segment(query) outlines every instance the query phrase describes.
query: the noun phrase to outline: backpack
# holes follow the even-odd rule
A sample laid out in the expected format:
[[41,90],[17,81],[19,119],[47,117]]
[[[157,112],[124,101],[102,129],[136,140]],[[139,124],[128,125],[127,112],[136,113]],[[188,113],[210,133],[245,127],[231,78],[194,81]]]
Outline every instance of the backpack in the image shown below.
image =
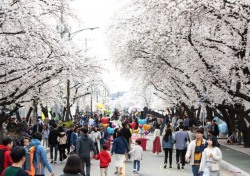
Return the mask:
[[37,147],[34,146],[30,147],[28,151],[26,152],[25,159],[26,157],[25,161],[23,165],[23,169],[31,176],[35,176],[35,164],[34,166],[36,155],[36,148]]
[[4,168],[4,156],[5,150],[2,150],[1,148],[0,153],[0,174],[3,172]]

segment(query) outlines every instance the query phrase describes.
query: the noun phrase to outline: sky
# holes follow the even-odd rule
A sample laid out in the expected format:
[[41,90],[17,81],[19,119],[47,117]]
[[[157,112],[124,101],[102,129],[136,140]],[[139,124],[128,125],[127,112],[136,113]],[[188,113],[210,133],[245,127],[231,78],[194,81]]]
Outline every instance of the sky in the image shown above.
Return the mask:
[[86,42],[84,42],[84,38],[87,38],[87,47],[93,47],[95,54],[97,54],[101,62],[105,63],[105,68],[108,68],[109,74],[108,72],[103,74],[104,79],[109,86],[110,92],[127,91],[132,83],[128,80],[125,80],[114,66],[114,65],[110,63],[109,52],[108,48],[106,47],[105,40],[105,35],[104,31],[109,24],[114,14],[119,8],[122,4],[123,0],[71,0],[70,3],[75,12],[81,21],[80,23],[71,28],[72,32],[85,28],[98,27],[98,29],[92,30],[87,30],[78,34],[76,40],[84,47],[86,47]]

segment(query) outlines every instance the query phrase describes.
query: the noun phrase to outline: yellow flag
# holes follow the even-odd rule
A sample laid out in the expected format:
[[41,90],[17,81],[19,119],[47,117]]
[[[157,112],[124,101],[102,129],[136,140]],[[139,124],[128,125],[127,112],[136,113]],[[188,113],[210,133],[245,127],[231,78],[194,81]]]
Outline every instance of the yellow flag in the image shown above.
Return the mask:
[[42,119],[44,122],[45,116],[42,112]]

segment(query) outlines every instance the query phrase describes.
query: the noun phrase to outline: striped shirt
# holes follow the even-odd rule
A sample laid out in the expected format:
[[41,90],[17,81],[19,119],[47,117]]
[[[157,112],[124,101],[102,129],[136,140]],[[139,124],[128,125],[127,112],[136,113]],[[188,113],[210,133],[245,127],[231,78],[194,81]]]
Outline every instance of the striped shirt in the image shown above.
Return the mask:
[[[194,156],[194,165],[200,165],[202,154],[203,153],[195,153]],[[196,148],[201,146],[201,142],[203,142],[201,140],[197,140],[196,147]]]

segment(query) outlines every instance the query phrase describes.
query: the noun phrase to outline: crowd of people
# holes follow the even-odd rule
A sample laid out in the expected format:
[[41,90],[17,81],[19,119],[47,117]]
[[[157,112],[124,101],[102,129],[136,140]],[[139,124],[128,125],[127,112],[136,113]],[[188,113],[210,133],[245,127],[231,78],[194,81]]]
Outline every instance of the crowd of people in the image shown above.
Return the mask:
[[[100,175],[107,176],[107,171],[111,160],[111,156],[114,155],[115,170],[115,174],[123,174],[124,161],[129,160],[132,154],[134,165],[133,173],[140,173],[140,167],[142,158],[143,150],[141,146],[141,140],[134,140],[134,147],[131,148],[133,131],[138,128],[138,121],[140,117],[139,113],[134,116],[121,118],[117,116],[109,119],[108,126],[115,128],[114,134],[108,133],[101,120],[102,116],[95,115],[94,117],[76,116],[69,129],[66,128],[66,124],[52,118],[47,117],[43,120],[38,118],[34,125],[28,123],[24,117],[18,130],[22,136],[22,141],[16,141],[8,136],[8,132],[17,126],[14,119],[9,119],[5,125],[7,133],[0,146],[0,151],[2,151],[3,161],[0,170],[3,176],[13,173],[12,175],[24,176],[29,175],[30,170],[26,168],[27,162],[27,152],[31,156],[31,148],[35,146],[35,155],[33,155],[35,176],[45,176],[45,166],[53,176],[54,174],[52,164],[61,164],[66,162],[63,176],[72,175],[82,175],[90,176],[91,170],[91,157],[100,161]],[[172,157],[175,149],[176,155],[177,169],[183,169],[188,161],[192,166],[192,171],[194,176],[219,176],[218,162],[223,158],[217,140],[218,132],[218,125],[213,121],[208,125],[202,128],[198,128],[194,131],[195,137],[190,132],[190,127],[198,126],[197,122],[191,119],[187,116],[181,118],[174,115],[166,125],[162,123],[163,121],[155,117],[147,117],[147,122],[152,126],[150,131],[154,135],[152,152],[156,155],[163,151],[165,155],[164,162],[164,168],[173,168]],[[161,133],[160,129],[161,125],[165,126],[161,141]],[[112,143],[110,154],[106,151],[109,147],[111,139]],[[137,123],[133,130],[130,125],[133,121]],[[50,151],[50,160],[48,159],[46,150]],[[12,144],[16,144],[14,148]]]

